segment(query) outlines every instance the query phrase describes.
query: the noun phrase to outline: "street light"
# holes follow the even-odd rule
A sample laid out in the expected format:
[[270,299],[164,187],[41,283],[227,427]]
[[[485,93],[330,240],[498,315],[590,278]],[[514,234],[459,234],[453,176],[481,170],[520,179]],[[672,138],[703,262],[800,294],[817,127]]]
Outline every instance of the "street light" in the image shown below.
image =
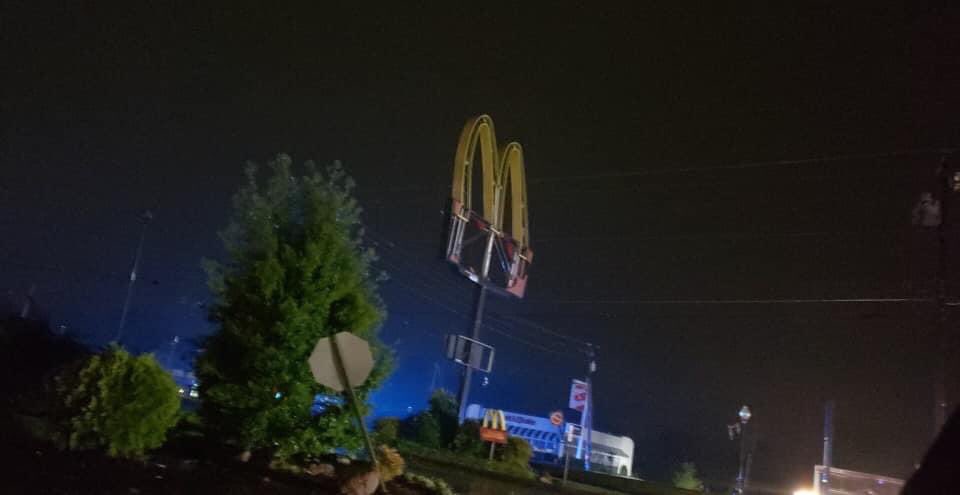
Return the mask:
[[743,405],[738,414],[742,424],[746,424],[748,422],[752,415],[750,408],[746,405]]
[[747,405],[743,405],[738,413],[740,421],[740,442],[739,467],[734,494],[739,495],[743,495],[745,484],[745,469],[746,451],[745,447],[746,425],[753,415],[750,409]]

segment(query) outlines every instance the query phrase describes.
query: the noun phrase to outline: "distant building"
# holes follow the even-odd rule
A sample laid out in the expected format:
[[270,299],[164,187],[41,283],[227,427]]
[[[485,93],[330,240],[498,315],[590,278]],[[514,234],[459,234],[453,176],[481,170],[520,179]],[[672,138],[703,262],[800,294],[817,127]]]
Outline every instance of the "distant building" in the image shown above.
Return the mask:
[[[533,448],[535,462],[551,463],[563,461],[564,451],[563,436],[564,426],[554,426],[547,417],[533,416],[504,410],[508,434],[526,440]],[[631,476],[634,452],[634,442],[630,437],[612,435],[594,430],[591,434],[592,443],[591,470],[600,471],[625,476]],[[486,408],[478,404],[470,404],[466,412],[466,418],[479,421],[483,419]],[[582,453],[578,454],[576,448],[570,448],[571,460],[576,459],[582,462]],[[577,445],[580,440],[579,433],[574,433],[572,445]],[[579,425],[575,425],[574,431],[580,432]]]
[[181,369],[171,369],[169,371],[178,387],[178,393],[182,398],[190,400],[195,400],[199,398],[198,386],[198,382],[193,372],[186,371]]
[[[858,495],[862,494],[875,495],[898,495],[904,487],[905,480],[879,475],[829,467],[829,476],[825,476],[826,467],[817,464],[814,468],[814,493],[825,495]],[[828,479],[827,484],[822,481]]]

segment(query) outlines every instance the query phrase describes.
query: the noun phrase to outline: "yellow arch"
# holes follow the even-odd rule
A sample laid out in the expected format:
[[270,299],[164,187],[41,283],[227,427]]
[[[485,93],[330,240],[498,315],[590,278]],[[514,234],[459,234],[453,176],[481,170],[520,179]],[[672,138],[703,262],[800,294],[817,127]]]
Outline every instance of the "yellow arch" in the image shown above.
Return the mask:
[[481,158],[483,185],[483,218],[488,221],[497,233],[502,233],[506,200],[507,184],[510,184],[511,216],[511,228],[509,234],[518,243],[521,256],[526,258],[529,247],[529,235],[525,171],[522,146],[518,143],[512,141],[501,149],[497,147],[496,136],[493,121],[488,115],[481,115],[468,120],[462,130],[455,157],[452,191],[453,200],[461,205],[466,212],[472,210],[472,172],[478,148]]
[[503,431],[507,431],[505,416],[502,410],[486,409],[481,426],[484,428],[489,428]]

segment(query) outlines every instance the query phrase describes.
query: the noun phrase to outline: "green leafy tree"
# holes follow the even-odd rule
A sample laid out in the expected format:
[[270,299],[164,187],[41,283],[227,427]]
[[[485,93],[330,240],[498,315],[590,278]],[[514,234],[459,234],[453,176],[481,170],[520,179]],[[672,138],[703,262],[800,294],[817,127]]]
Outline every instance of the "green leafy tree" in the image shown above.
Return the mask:
[[446,447],[451,446],[457,433],[458,427],[458,403],[452,394],[443,389],[437,389],[432,394],[428,403],[429,404],[428,411],[436,420],[440,431],[440,440],[441,446]]
[[248,164],[245,184],[234,197],[234,212],[228,227],[221,234],[227,254],[221,262],[208,262],[210,285],[216,297],[210,316],[219,328],[207,341],[205,352],[198,358],[196,369],[200,381],[201,415],[214,434],[246,451],[271,447],[277,457],[306,456],[329,452],[338,447],[359,449],[360,437],[345,407],[331,406],[318,416],[309,411],[317,393],[332,393],[316,383],[306,362],[318,339],[347,330],[370,342],[377,364],[367,381],[356,389],[361,402],[380,385],[390,369],[389,354],[375,336],[385,312],[376,291],[377,278],[372,273],[373,251],[362,247],[361,209],[352,195],[354,184],[337,162],[320,172],[312,162],[306,162],[303,176],[294,176],[291,157],[281,154],[269,163],[270,175],[262,184],[257,178],[257,166]]
[[676,487],[690,490],[703,491],[704,487],[703,482],[699,479],[695,464],[691,462],[686,462],[681,464],[679,468],[673,475],[673,485]]
[[168,430],[177,423],[180,403],[176,385],[169,373],[162,369],[152,355],[132,356],[119,347],[112,346],[102,354],[92,356],[81,364],[77,374],[76,367],[69,367],[55,379],[57,394],[61,399],[63,429],[70,449],[88,449],[105,448],[110,456],[135,457],[163,444]]

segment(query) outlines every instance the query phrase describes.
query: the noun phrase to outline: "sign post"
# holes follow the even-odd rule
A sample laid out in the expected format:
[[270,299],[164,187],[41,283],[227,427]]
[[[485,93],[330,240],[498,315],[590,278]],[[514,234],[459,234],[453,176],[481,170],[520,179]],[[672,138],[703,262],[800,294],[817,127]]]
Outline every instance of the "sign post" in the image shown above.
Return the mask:
[[568,407],[581,413],[581,428],[586,434],[581,433],[577,445],[577,453],[578,457],[583,454],[585,470],[589,470],[589,458],[591,450],[590,439],[590,431],[592,428],[592,392],[589,381],[572,380]]
[[505,418],[505,416],[502,410],[487,409],[481,424],[480,433],[481,440],[490,442],[489,460],[493,459],[496,444],[506,444],[508,436]]
[[[486,297],[491,289],[520,298],[524,296],[527,279],[527,267],[532,262],[533,252],[529,243],[527,197],[523,150],[519,143],[512,142],[502,147],[497,145],[493,122],[488,115],[480,115],[467,121],[462,131],[454,161],[450,220],[446,252],[446,259],[456,265],[461,273],[480,286],[475,311],[471,339],[479,342]],[[482,198],[483,208],[482,215],[473,209],[471,189],[474,172],[474,158],[479,148],[480,158],[475,165],[482,168]],[[458,398],[459,402],[458,421],[464,423],[473,369],[468,366],[463,371]],[[485,242],[479,270],[463,259],[463,247],[483,238]],[[510,230],[504,227],[507,199],[511,201],[510,211],[511,215]],[[467,227],[478,226],[482,233],[475,237],[471,234],[464,238]],[[503,282],[494,282],[490,276],[491,263],[498,268],[493,279]],[[495,254],[497,263],[492,263]]]
[[[366,380],[373,368],[373,359],[369,346],[366,341],[349,332],[340,332],[318,341],[308,360],[314,378],[320,384],[339,392],[345,391],[353,413],[359,425],[363,440],[372,464],[378,475],[380,471],[376,453],[359,407],[359,403],[353,385],[360,385]],[[387,489],[384,481],[380,478],[380,485],[386,494]]]
[[566,431],[564,437],[564,454],[565,460],[563,473],[562,486],[565,486],[568,478],[570,459],[570,449],[573,439],[575,425],[568,423],[566,426]]

